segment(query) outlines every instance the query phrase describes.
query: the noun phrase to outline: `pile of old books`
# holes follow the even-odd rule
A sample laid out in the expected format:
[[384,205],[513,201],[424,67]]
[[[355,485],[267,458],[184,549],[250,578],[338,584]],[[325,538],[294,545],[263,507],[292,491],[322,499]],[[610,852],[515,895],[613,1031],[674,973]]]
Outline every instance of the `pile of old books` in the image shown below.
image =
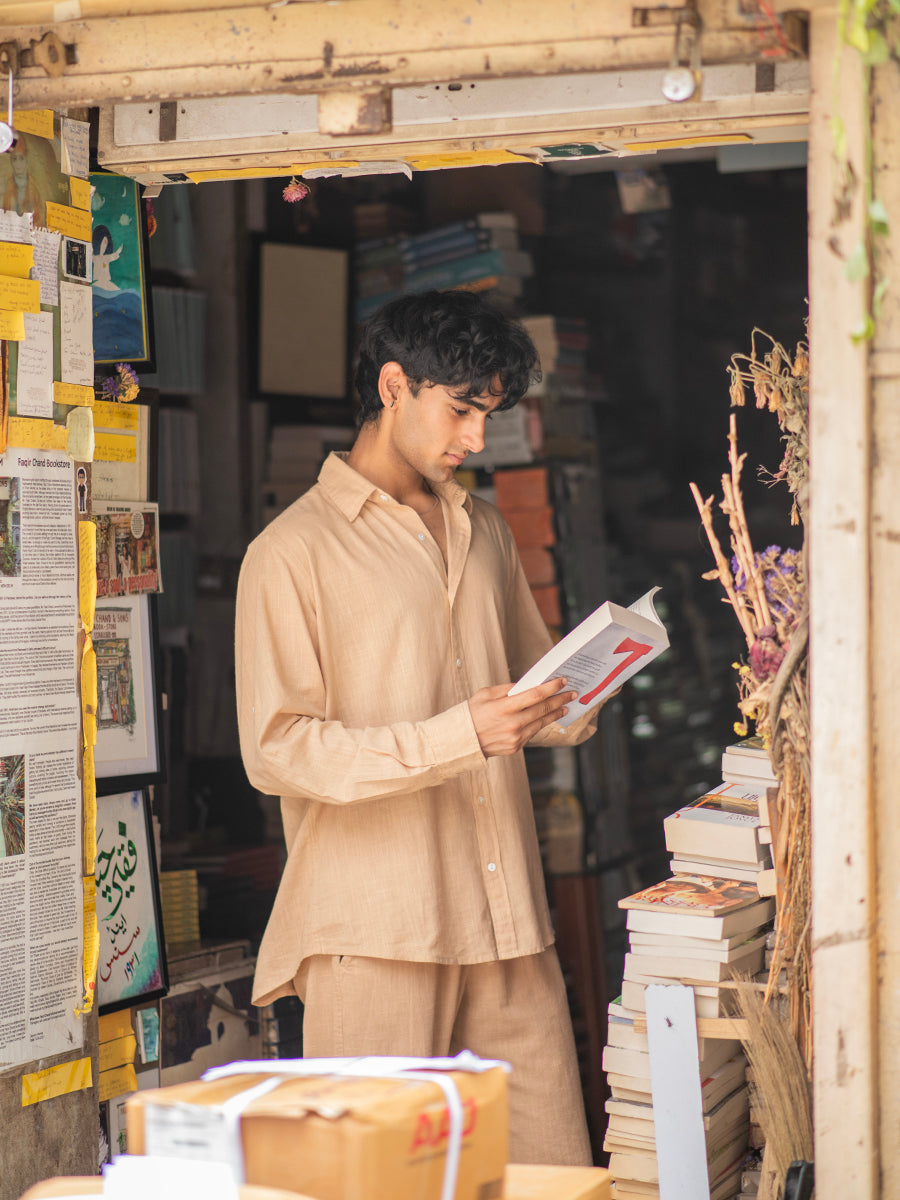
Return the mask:
[[727,782],[665,819],[666,845],[672,855],[673,876],[618,902],[625,911],[629,941],[620,1000],[609,1006],[608,1043],[603,1056],[611,1093],[606,1143],[616,1200],[651,1200],[660,1194],[645,998],[649,984],[680,984],[692,987],[698,1024],[700,1088],[711,1200],[725,1200],[740,1193],[751,1126],[745,1058],[725,1021],[733,1011],[733,992],[727,985],[734,976],[753,977],[763,969],[775,900],[759,895],[759,875],[771,869],[768,845],[760,840],[759,800],[765,797],[767,779],[754,782]]
[[521,294],[524,280],[534,272],[531,254],[520,249],[515,215],[507,212],[485,212],[468,219],[450,223],[422,233],[397,235],[368,239],[357,243],[354,253],[356,291],[355,314],[357,321],[364,321],[384,303],[404,293],[461,288],[490,292],[496,301],[513,300]]

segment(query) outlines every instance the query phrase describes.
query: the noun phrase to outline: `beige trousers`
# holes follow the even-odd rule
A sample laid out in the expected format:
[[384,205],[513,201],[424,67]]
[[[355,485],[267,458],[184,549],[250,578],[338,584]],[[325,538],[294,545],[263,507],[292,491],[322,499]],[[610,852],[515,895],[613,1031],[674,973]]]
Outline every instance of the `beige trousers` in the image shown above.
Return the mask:
[[305,1057],[381,1055],[443,1056],[467,1049],[482,1057],[509,1061],[513,1069],[509,1078],[511,1162],[590,1166],[592,1161],[568,1005],[556,951],[552,947],[538,955],[464,966],[344,956],[314,956],[304,960],[294,982],[304,1006],[303,1039]]

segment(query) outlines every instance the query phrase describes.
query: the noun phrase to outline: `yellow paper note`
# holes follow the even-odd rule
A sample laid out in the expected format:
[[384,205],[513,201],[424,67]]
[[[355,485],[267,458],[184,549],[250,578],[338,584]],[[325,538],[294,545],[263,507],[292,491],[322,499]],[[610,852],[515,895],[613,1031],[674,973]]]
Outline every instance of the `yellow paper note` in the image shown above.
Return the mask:
[[[83,826],[85,870],[94,872],[96,859],[96,784],[94,762],[94,749],[92,743],[85,746],[83,757]],[[96,974],[96,963],[99,952],[99,933],[98,941],[94,951],[94,966]],[[93,880],[93,874],[89,877]]]
[[[269,178],[282,177],[289,179],[299,169],[291,166],[274,166],[270,168],[263,167],[257,168],[238,168],[185,172],[193,183],[244,179]],[[316,166],[321,166],[326,164],[317,163]]]
[[96,589],[96,543],[97,525],[91,520],[81,520],[78,525],[79,555],[79,607],[82,624],[88,634],[93,630],[95,611]]
[[123,462],[134,462],[136,458],[136,443],[134,438],[126,435],[100,433],[95,436],[94,458],[100,461]]
[[0,340],[11,341],[22,341],[25,337],[25,330],[24,313],[6,310],[0,310]]
[[94,450],[94,438],[93,415],[92,409],[80,407],[70,410],[66,419],[67,436],[66,453],[77,462],[93,462]]
[[90,211],[59,204],[47,200],[46,207],[46,224],[49,229],[60,233],[66,236],[89,242],[92,237],[92,225]]
[[100,1102],[137,1090],[137,1082],[135,1068],[132,1064],[123,1066],[107,1071],[101,1071],[98,1082],[98,1091]]
[[34,245],[29,243],[0,242],[0,275],[10,276],[20,278],[29,278],[30,271],[34,265]]
[[93,388],[85,385],[71,384],[58,381],[54,381],[53,388],[53,400],[55,404],[70,406],[90,407],[94,405],[95,397]]
[[506,150],[481,150],[441,153],[417,156],[408,160],[411,167],[417,171],[431,170],[484,165],[498,165],[508,163],[520,163],[533,161],[524,155],[516,154]]
[[50,419],[11,417],[9,421],[8,444],[12,446],[39,449],[52,449],[65,451],[67,442],[67,432],[65,426],[55,425]]
[[83,878],[83,897],[84,905],[83,928],[83,970],[84,992],[82,1004],[76,1010],[76,1015],[84,1015],[92,1010],[96,988],[96,979],[99,956],[100,941],[96,915],[96,884],[92,864],[90,868],[92,873]]
[[85,746],[93,746],[96,741],[96,717],[98,705],[96,654],[93,648],[90,636],[86,636],[82,658],[81,678],[82,696],[82,706],[84,722],[83,740]]
[[637,153],[650,153],[658,150],[687,148],[696,146],[734,144],[752,142],[752,137],[747,134],[717,134],[713,135],[701,135],[670,139],[623,143],[630,152]]
[[97,400],[94,404],[94,421],[95,429],[119,429],[136,431],[139,426],[140,414],[138,409],[130,404]]
[[26,1106],[62,1095],[89,1088],[92,1084],[91,1061],[88,1056],[70,1063],[66,1063],[22,1076],[22,1105]]
[[110,1040],[100,1042],[99,1051],[99,1070],[103,1073],[128,1064],[133,1065],[137,1043],[133,1032]]
[[[52,139],[54,135],[53,119],[54,115],[53,110],[49,109],[31,110],[20,109],[14,106],[13,127],[20,132],[37,136],[48,139]],[[5,108],[0,115],[0,120],[7,121],[7,111]]]
[[32,313],[40,313],[40,281],[5,275],[0,275],[0,309]]
[[77,209],[89,211],[91,203],[91,190],[89,181],[74,176],[70,176],[70,197],[72,206]]
[[104,1014],[99,1016],[98,1034],[100,1043],[111,1042],[117,1039],[131,1035],[133,1030],[129,1009],[121,1009],[116,1012]]

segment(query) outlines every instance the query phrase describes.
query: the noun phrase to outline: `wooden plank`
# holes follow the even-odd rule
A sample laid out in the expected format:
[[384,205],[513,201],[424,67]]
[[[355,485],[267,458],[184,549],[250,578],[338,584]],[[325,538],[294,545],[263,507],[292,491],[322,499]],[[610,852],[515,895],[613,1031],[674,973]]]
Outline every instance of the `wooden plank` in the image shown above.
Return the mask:
[[[446,6],[429,0],[335,0],[328,4],[249,5],[204,11],[141,12],[123,17],[94,17],[58,22],[53,27],[65,45],[74,46],[76,61],[53,79],[37,68],[26,68],[17,76],[18,102],[23,108],[98,104],[117,99],[179,99],[190,96],[255,94],[265,92],[314,92],[433,82],[598,70],[606,66],[668,66],[672,54],[674,26],[665,24],[634,28],[631,4],[580,0],[559,6],[540,0],[483,0],[477,5]],[[724,6],[716,0],[699,0],[705,63],[764,61],[784,51],[770,24],[739,19],[737,6]],[[24,48],[43,37],[48,25],[14,25],[6,21],[3,38]]]
[[[865,284],[847,280],[843,267],[864,230],[864,160],[867,126],[860,55],[840,44],[836,4],[814,6],[811,27],[812,73],[809,164],[811,363],[811,482],[809,540],[811,553],[812,769],[813,1014],[816,1190],[819,1200],[873,1200],[879,1193],[874,1090],[877,1068],[874,1035],[874,955],[872,894],[873,844],[871,779],[869,571],[870,421],[866,347],[852,343],[850,333],[864,317]],[[843,177],[836,171],[832,118],[840,115],[857,186],[839,194],[847,204],[847,217],[835,225],[835,198]]]
[[[702,1039],[734,1040],[747,1041],[749,1037],[749,1025],[745,1020],[736,1018],[697,1018],[697,1035]],[[644,1013],[634,1017],[634,1029],[638,1032],[647,1032],[647,1021]]]
[[873,723],[877,889],[878,1003],[878,1102],[880,1114],[881,1195],[900,1195],[900,1051],[896,1031],[900,1017],[900,924],[896,920],[896,899],[900,878],[900,831],[896,817],[896,781],[900,767],[900,692],[896,685],[900,664],[900,646],[896,626],[896,598],[900,589],[900,76],[894,63],[873,71],[872,135],[875,196],[891,215],[890,232],[878,245],[878,267],[889,283],[876,324],[870,359],[873,406],[872,547]]

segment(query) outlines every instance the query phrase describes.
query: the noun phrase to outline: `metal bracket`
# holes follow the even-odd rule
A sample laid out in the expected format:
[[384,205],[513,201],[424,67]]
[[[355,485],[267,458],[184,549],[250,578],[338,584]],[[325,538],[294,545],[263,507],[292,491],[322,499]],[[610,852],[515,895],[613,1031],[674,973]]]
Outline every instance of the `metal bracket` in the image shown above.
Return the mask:
[[16,74],[22,69],[39,66],[49,78],[57,78],[65,72],[66,66],[74,64],[78,61],[76,44],[65,44],[53,30],[48,30],[40,40],[31,40],[29,44],[20,46],[16,41],[7,41],[0,44],[0,75]]

